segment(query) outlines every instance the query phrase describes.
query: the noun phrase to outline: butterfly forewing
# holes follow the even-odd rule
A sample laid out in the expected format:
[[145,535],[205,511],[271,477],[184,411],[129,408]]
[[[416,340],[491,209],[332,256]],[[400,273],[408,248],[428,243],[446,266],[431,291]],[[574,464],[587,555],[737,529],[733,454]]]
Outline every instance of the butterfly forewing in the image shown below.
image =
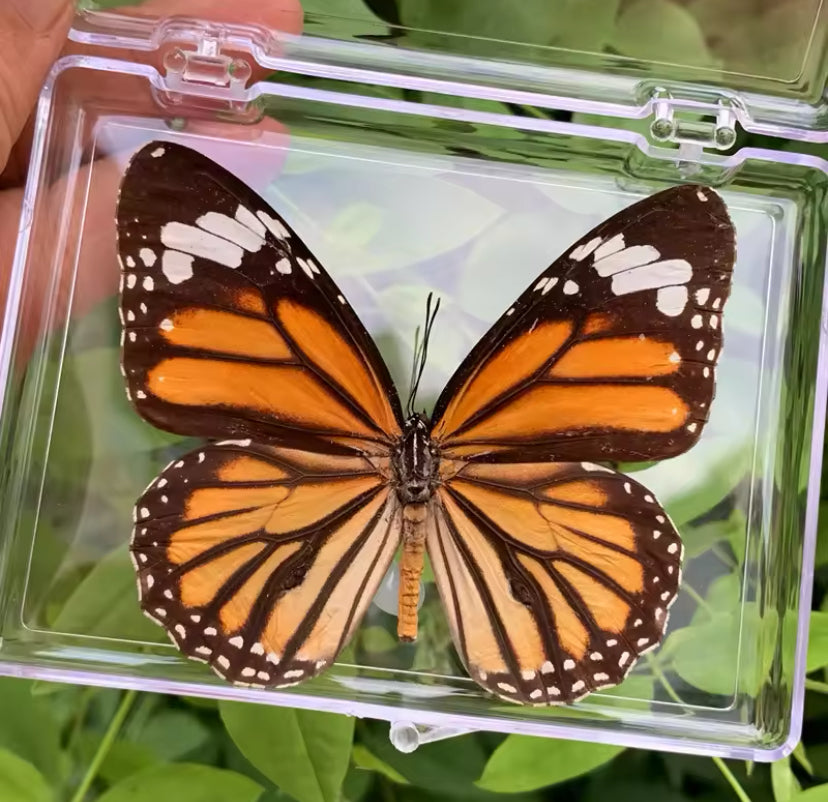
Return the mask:
[[401,413],[396,391],[375,345],[333,281],[287,224],[254,192],[217,164],[189,149],[170,143],[152,143],[134,155],[123,180],[118,207],[119,256],[122,268],[121,311],[124,323],[123,365],[131,398],[143,417],[158,426],[180,434],[213,437],[247,437],[317,449],[394,442],[400,433]]
[[373,459],[281,449],[243,441],[204,446],[171,463],[143,494],[136,507],[136,525],[131,547],[144,612],[166,628],[181,652],[209,663],[220,675],[234,682],[283,687],[309,678],[328,666],[347,642],[362,617],[400,542],[400,514],[396,496],[389,491],[385,466]]
[[682,550],[679,535],[648,489],[626,476],[592,463],[474,464],[452,465],[438,494],[428,546],[439,591],[444,600],[456,645],[473,678],[500,697],[530,704],[568,703],[594,690],[620,683],[639,656],[659,643],[678,588]]
[[696,441],[707,418],[714,393],[714,371],[721,349],[721,313],[729,293],[734,257],[734,231],[721,198],[713,191],[699,186],[682,186],[659,193],[628,208],[583,237],[529,287],[465,360],[436,404],[433,433],[446,455],[471,459],[518,461],[535,459],[631,461],[661,459],[682,453]]

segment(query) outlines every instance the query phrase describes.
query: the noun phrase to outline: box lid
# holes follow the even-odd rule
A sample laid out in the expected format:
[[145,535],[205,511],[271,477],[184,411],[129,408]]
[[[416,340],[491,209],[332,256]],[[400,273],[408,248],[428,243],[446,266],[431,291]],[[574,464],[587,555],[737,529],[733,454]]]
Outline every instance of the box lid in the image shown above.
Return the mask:
[[[822,0],[522,0],[517,4],[507,0],[306,0],[303,37],[272,31],[259,32],[263,54],[276,60],[275,67],[318,75],[320,66],[339,69],[339,78],[423,89],[423,81],[431,81],[427,89],[454,95],[479,95],[485,86],[489,96],[544,108],[580,111],[589,103],[592,111],[613,116],[649,117],[655,103],[667,97],[699,106],[729,105],[745,129],[795,139],[823,140],[828,126],[823,91],[826,81],[827,14]],[[163,12],[157,3],[137,5],[133,0],[79,0],[81,14],[71,34],[77,39],[110,46],[125,38],[134,46],[148,32],[135,17],[148,18]]]

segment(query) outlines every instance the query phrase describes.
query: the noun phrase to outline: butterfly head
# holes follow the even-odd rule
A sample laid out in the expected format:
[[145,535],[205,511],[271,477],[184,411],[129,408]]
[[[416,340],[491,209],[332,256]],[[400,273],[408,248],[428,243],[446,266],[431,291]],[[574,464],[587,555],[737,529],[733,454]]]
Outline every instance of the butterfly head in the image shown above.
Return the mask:
[[398,496],[403,504],[425,503],[431,496],[437,483],[437,475],[439,458],[436,447],[430,438],[430,426],[427,419],[419,413],[414,413],[406,420],[402,437],[394,459]]

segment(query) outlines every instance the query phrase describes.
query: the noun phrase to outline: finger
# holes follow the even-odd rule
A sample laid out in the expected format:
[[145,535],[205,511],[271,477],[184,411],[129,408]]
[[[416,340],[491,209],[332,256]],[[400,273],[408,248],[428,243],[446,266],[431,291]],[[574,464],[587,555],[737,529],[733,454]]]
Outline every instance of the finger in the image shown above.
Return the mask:
[[[241,22],[258,25],[275,32],[295,34],[301,31],[303,18],[300,0],[275,0],[265,3],[260,0],[236,0],[230,4],[225,0],[148,0],[135,7],[120,7],[119,13],[137,16],[161,17],[184,14],[190,17],[224,23]],[[90,71],[77,77],[78,84],[74,92],[79,98],[86,95],[86,89],[93,89],[96,96],[130,97],[130,112],[136,114],[158,114],[158,109],[145,78],[130,79],[121,74]],[[32,127],[30,122],[23,130],[23,134],[9,157],[7,169],[0,178],[0,188],[21,185],[24,181],[30,156]],[[147,62],[148,54],[108,48],[104,50],[73,42],[67,42],[62,55],[105,55],[128,61]],[[159,70],[163,71],[163,58],[168,46],[149,56],[150,62]],[[263,80],[271,70],[254,64],[251,81]],[[24,0],[37,3],[42,0]]]
[[69,0],[4,0],[0,5],[0,174],[4,170],[12,147],[17,140],[30,114],[49,68],[59,54],[65,40],[72,14],[73,3]]

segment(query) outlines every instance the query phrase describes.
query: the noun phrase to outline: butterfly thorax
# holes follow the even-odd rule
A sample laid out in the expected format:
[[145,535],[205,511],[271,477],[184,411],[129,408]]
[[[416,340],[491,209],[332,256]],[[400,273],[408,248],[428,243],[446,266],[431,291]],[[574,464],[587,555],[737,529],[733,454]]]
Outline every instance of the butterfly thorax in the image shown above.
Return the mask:
[[395,454],[394,465],[396,477],[396,488],[399,499],[404,505],[425,503],[430,498],[437,482],[437,474],[439,462],[437,451],[430,438],[428,421],[421,414],[415,413],[406,420],[400,444]]

